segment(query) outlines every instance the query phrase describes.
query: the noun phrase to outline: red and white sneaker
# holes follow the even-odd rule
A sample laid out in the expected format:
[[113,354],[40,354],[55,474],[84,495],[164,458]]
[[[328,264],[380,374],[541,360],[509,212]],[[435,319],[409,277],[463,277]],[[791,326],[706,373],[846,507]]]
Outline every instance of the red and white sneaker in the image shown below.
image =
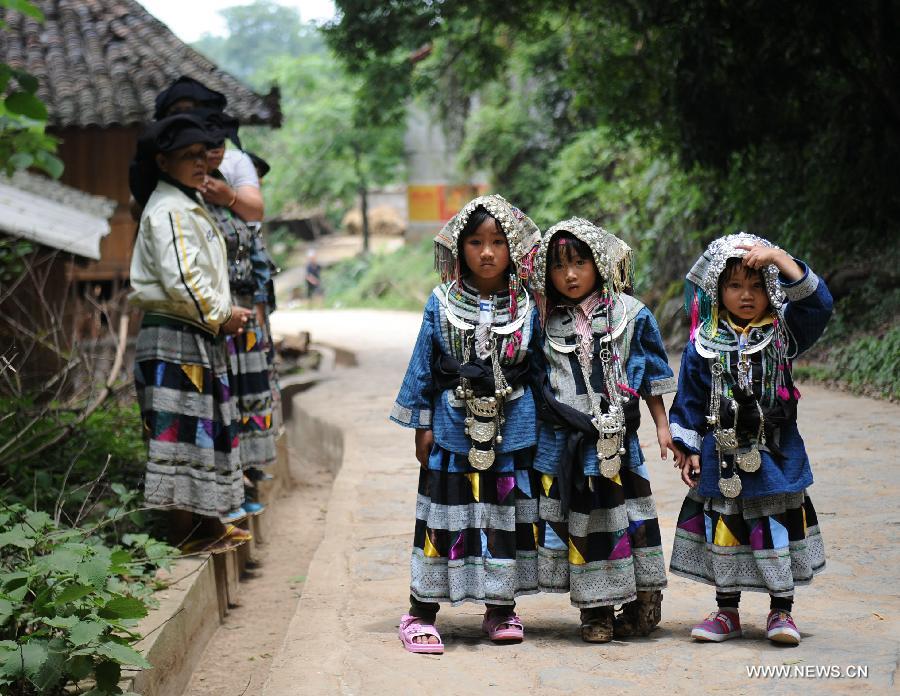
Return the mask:
[[777,610],[771,610],[768,616],[767,621],[766,635],[768,639],[776,643],[788,645],[798,645],[802,639],[789,611]]
[[711,613],[703,622],[694,626],[691,633],[691,637],[701,642],[720,642],[743,636],[738,611],[728,609],[719,609]]

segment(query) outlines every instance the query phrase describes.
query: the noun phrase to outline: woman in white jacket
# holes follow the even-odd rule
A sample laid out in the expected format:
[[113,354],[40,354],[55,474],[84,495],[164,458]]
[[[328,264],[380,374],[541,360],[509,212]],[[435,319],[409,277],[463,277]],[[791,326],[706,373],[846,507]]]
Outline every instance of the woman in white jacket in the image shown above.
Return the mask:
[[[131,264],[132,303],[145,311],[137,343],[134,374],[148,452],[144,497],[149,505],[174,508],[173,539],[183,541],[193,526],[193,514],[213,518],[219,534],[218,518],[239,507],[244,497],[234,405],[231,396],[223,334],[241,332],[249,311],[231,306],[225,242],[197,193],[206,175],[206,147],[212,142],[202,122],[190,115],[176,115],[154,123],[141,137],[130,174],[131,191],[143,209]],[[228,525],[223,532],[237,540],[246,533]]]

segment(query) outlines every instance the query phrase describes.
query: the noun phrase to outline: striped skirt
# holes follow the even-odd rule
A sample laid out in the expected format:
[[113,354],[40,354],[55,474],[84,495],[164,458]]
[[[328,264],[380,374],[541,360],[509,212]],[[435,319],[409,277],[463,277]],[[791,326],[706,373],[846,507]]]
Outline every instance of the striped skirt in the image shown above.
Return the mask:
[[567,517],[561,514],[558,477],[541,474],[538,532],[538,566],[540,590],[544,592],[569,592],[571,604],[578,608],[609,606],[635,600],[637,591],[661,591],[667,584],[657,514],[645,466],[634,469],[623,467],[615,478],[593,477],[593,491],[585,484],[583,491],[573,490]]
[[[269,337],[264,326],[260,326],[254,313],[249,317],[242,334],[225,336],[225,340],[229,359],[230,382],[237,412],[238,427],[241,444],[241,463],[243,468],[267,466],[276,460],[276,440],[277,429],[273,420],[273,393],[270,381],[270,370],[268,357]],[[233,298],[241,307],[247,303],[242,298]]]
[[452,462],[466,456],[452,453],[435,446],[431,456],[432,465],[439,461],[441,469],[420,469],[414,540],[411,562],[411,594],[421,602],[447,602],[456,605],[469,601],[511,605],[517,596],[537,592],[537,561],[536,538],[537,503],[531,465],[533,450],[529,449],[506,454],[498,454],[494,465],[486,471],[477,471],[467,466],[465,472],[451,473]]
[[811,501],[805,492],[743,499],[705,498],[690,490],[679,515],[670,568],[673,573],[715,586],[719,592],[758,591],[767,592],[773,596],[793,596],[795,586],[809,583],[825,566],[825,554],[816,514]]
[[224,343],[199,329],[167,320],[161,325],[150,325],[154,319],[147,317],[137,339],[134,374],[145,439],[149,445],[145,482],[145,500],[151,506],[169,506],[207,516],[218,516],[239,507],[244,497],[235,409],[230,388]]

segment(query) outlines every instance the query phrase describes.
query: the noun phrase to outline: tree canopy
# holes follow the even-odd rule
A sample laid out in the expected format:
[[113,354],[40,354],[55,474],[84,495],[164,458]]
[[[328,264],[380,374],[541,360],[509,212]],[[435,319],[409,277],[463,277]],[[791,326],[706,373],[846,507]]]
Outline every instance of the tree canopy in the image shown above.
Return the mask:
[[879,0],[782,3],[775,0],[727,3],[698,0],[568,0],[560,4],[532,0],[502,5],[484,0],[422,1],[337,0],[339,16],[326,32],[330,44],[355,72],[390,71],[406,95],[424,94],[439,106],[449,128],[458,130],[462,163],[488,169],[497,187],[548,224],[558,215],[578,214],[620,225],[640,239],[652,236],[654,244],[674,233],[696,244],[718,234],[745,227],[816,261],[825,272],[860,261],[900,239],[900,173],[894,165],[900,155],[900,3]]

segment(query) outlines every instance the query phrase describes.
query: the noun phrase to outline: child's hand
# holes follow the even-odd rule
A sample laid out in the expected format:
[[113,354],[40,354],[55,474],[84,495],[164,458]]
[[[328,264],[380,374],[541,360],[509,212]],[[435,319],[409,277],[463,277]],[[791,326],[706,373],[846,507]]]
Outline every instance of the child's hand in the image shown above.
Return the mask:
[[754,270],[760,270],[773,263],[785,277],[792,282],[803,278],[803,271],[790,255],[782,249],[763,245],[738,245],[737,248],[748,251],[743,258],[743,265]]
[[657,438],[660,449],[660,453],[661,459],[665,461],[668,457],[667,450],[673,451],[673,457],[677,459],[679,451],[676,448],[673,442],[668,424],[669,423],[663,423],[657,427]]
[[688,487],[693,488],[697,486],[700,473],[700,459],[699,455],[693,454],[684,454],[680,463],[681,475],[682,480]]
[[421,467],[426,468],[434,440],[432,429],[417,429],[415,433],[415,450],[416,458],[419,462]]

